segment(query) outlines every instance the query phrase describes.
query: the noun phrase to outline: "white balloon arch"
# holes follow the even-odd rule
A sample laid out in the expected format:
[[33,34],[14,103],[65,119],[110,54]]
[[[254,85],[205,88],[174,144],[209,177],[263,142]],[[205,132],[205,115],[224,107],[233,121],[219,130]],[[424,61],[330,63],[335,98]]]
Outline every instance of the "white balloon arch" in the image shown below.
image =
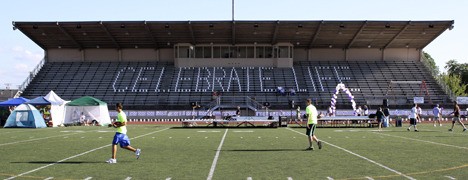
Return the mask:
[[331,102],[331,107],[333,111],[333,114],[335,114],[336,108],[336,103],[337,95],[339,94],[340,90],[343,90],[348,96],[352,104],[353,110],[356,110],[356,104],[354,100],[354,96],[352,95],[350,91],[343,83],[339,83],[336,87],[335,89],[335,93],[332,95]]

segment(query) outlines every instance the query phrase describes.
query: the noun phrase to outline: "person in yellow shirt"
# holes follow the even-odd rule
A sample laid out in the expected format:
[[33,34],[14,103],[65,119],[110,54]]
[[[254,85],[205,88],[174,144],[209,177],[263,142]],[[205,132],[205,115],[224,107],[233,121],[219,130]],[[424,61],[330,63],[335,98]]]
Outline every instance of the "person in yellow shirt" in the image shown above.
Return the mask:
[[120,144],[120,147],[131,151],[135,153],[137,159],[139,159],[141,151],[141,149],[136,149],[131,146],[130,145],[130,141],[127,135],[126,136],[127,130],[126,126],[127,118],[125,112],[122,111],[123,107],[121,103],[117,103],[116,106],[116,110],[118,113],[116,121],[112,124],[109,126],[112,126],[117,129],[117,131],[114,137],[112,144],[112,158],[106,161],[108,163],[117,163],[116,157],[117,149],[117,144]]
[[318,118],[318,113],[316,108],[312,103],[311,99],[307,99],[306,102],[307,106],[306,108],[307,120],[308,118],[307,124],[306,135],[308,136],[309,146],[306,150],[313,150],[313,141],[317,142],[319,149],[322,149],[322,145],[321,141],[317,138],[315,134],[316,126]]

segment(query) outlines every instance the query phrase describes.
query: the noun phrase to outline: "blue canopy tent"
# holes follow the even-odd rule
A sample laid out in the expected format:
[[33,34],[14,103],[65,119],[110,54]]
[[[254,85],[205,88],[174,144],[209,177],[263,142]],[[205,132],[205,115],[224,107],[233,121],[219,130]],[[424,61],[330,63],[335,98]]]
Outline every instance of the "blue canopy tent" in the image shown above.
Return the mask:
[[22,97],[18,97],[18,98],[11,99],[3,102],[0,102],[0,106],[17,106],[26,102],[30,100]]
[[39,97],[38,97],[26,102],[27,104],[36,105],[34,106],[41,105],[50,105],[52,104],[43,97],[45,96],[41,96]]

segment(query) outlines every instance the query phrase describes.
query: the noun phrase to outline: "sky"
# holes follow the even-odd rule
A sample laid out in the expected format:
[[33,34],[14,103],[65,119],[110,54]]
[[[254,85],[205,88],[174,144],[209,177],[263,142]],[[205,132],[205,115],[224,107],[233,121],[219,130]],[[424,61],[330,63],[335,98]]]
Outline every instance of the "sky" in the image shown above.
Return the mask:
[[[6,84],[10,84],[10,88],[16,88],[20,85],[43,58],[44,54],[43,50],[18,30],[14,31],[12,27],[12,21],[138,21],[154,21],[177,20],[183,21],[194,20],[232,20],[232,0],[131,0],[85,0],[75,1],[53,0],[24,0],[16,1],[8,0],[0,2],[0,89],[5,88]],[[325,1],[305,0],[235,0],[234,5],[235,13],[234,20],[402,20],[406,21],[431,20],[455,20],[454,29],[450,31],[446,31],[423,50],[429,53],[436,61],[437,66],[444,72],[445,62],[453,59],[461,63],[468,63],[467,51],[468,47],[468,18],[465,12],[468,7],[468,1],[460,0],[381,0],[377,1],[371,0],[329,0]]]

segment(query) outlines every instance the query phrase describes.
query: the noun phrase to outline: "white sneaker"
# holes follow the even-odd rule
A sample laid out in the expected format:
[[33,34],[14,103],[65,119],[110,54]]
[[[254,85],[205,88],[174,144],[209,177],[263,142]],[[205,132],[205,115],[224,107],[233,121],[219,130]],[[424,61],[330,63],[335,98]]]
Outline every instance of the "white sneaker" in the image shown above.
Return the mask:
[[106,162],[110,164],[117,163],[117,160],[112,158],[106,161]]
[[432,125],[435,127],[436,127],[436,124]]
[[141,153],[141,149],[136,149],[135,154],[137,159],[139,159]]

